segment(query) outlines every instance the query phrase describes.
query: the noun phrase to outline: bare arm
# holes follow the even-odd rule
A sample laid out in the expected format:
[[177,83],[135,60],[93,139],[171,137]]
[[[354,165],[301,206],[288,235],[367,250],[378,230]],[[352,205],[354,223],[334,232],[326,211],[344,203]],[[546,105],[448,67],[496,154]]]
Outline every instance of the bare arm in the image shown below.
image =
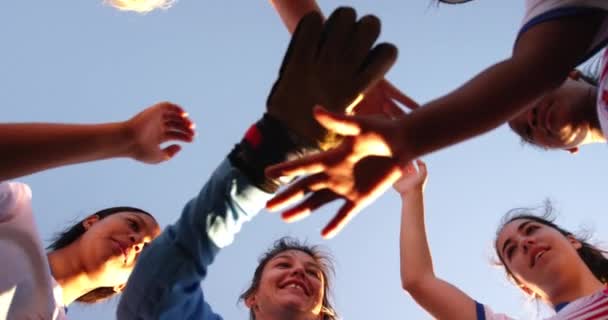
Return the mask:
[[279,14],[282,20],[290,33],[293,33],[300,19],[307,13],[314,11],[321,13],[321,11],[317,4],[315,0],[270,0],[270,2],[275,9]]
[[177,144],[161,149],[159,145],[165,142],[175,140],[186,142],[191,141],[194,134],[193,126],[180,107],[167,103],[160,103],[145,110],[129,120],[122,122],[99,124],[62,124],[40,123],[0,124],[0,177],[0,181],[30,174],[40,171],[61,166],[116,157],[129,157],[147,163],[158,163],[169,159],[181,149]]
[[435,276],[425,229],[424,217],[423,190],[426,179],[426,165],[421,161],[417,161],[418,165],[417,171],[411,164],[404,169],[404,175],[395,185],[395,189],[400,193],[402,200],[402,205],[400,237],[400,269],[402,286],[416,301],[423,308],[437,319],[461,319],[465,320],[476,319],[476,310],[475,301],[457,288]]
[[520,37],[511,57],[490,67],[453,92],[436,100],[413,112],[401,121],[400,132],[390,144],[397,146],[394,151],[405,159],[411,159],[463,141],[491,130],[506,122],[522,111],[543,93],[559,86],[589,48],[596,30],[600,27],[601,15],[579,18],[568,18],[543,23],[529,30]]

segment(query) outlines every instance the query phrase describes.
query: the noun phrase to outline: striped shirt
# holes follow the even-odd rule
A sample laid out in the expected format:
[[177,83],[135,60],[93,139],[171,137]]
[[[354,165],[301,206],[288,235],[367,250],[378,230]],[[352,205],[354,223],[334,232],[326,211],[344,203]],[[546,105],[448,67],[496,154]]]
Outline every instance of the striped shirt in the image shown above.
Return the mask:
[[588,14],[594,12],[604,12],[606,16],[600,29],[594,38],[593,42],[588,50],[586,55],[579,63],[584,62],[608,44],[608,0],[526,0],[525,14],[519,34],[519,36],[529,29],[536,25],[544,22],[572,16]]
[[[608,287],[591,295],[580,298],[569,303],[562,303],[555,306],[556,314],[544,320],[608,320]],[[494,313],[488,306],[477,303],[477,320],[504,320],[515,319],[503,314]]]

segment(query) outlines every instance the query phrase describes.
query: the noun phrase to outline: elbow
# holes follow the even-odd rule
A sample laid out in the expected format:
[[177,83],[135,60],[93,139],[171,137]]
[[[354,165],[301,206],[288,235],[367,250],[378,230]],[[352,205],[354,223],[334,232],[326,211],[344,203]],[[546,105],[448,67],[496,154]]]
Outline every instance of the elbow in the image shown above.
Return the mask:
[[421,277],[402,277],[401,285],[403,289],[413,296],[418,292],[422,291],[421,290],[424,286],[424,279]]

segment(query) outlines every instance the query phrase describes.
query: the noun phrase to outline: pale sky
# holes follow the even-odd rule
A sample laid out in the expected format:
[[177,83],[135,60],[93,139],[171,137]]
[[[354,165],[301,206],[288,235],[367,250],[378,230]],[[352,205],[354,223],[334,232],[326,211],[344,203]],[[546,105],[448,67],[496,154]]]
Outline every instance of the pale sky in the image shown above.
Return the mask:
[[[177,219],[183,204],[198,191],[207,178],[252,122],[261,116],[269,89],[274,81],[289,37],[279,18],[267,1],[227,1],[179,0],[172,9],[143,15],[116,11],[97,0],[87,1],[5,1],[0,4],[0,96],[2,121],[102,122],[124,120],[157,101],[168,100],[181,104],[198,124],[198,139],[171,162],[157,166],[143,165],[130,160],[113,160],[58,169],[19,179],[31,185],[36,221],[45,241],[76,219],[108,206],[123,205],[139,206],[153,213],[163,227]],[[553,199],[560,215],[558,222],[570,229],[590,228],[599,240],[606,239],[607,216],[603,212],[606,198],[600,187],[608,172],[605,166],[606,146],[585,146],[576,157],[563,152],[544,152],[525,145],[505,126],[479,138],[425,157],[430,170],[426,196],[428,231],[436,274],[498,311],[528,319],[535,312],[520,292],[506,281],[502,271],[491,265],[493,236],[500,217],[511,208],[540,205],[546,198]],[[259,255],[279,236],[290,235],[327,246],[336,258],[335,302],[342,319],[427,319],[431,318],[401,289],[398,260],[400,198],[392,190],[358,215],[339,236],[326,242],[318,234],[338,206],[331,205],[298,224],[284,224],[277,215],[263,212],[245,227],[231,246],[221,252],[202,286],[211,305],[227,319],[247,319],[247,309],[236,301],[249,282]],[[483,69],[509,55],[523,12],[523,0],[484,0],[457,6],[432,6],[429,0],[345,1],[326,0],[320,3],[326,14],[339,5],[353,5],[359,12],[379,15],[383,23],[382,40],[395,43],[400,49],[399,59],[387,78],[421,103],[451,91]],[[70,305],[68,316],[72,319],[113,319],[117,300],[92,306]]]

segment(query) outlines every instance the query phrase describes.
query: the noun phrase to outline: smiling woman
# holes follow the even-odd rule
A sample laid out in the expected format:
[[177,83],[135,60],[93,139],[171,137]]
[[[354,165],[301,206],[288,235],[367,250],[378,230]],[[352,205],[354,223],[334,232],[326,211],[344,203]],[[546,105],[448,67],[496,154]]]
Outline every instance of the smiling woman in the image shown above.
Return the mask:
[[240,296],[250,310],[250,319],[269,318],[262,315],[270,313],[278,313],[275,309],[279,309],[281,305],[290,304],[298,305],[296,309],[305,310],[312,310],[314,314],[322,314],[324,320],[337,320],[337,314],[332,305],[329,298],[330,282],[329,274],[333,272],[332,259],[316,246],[310,246],[300,243],[297,239],[281,238],[262,256],[256,269],[250,287]]
[[[525,209],[514,210],[507,214],[498,230],[495,245],[497,255],[507,274],[526,295],[536,298],[554,308],[556,313],[551,319],[579,319],[594,320],[605,319],[608,314],[608,290],[606,284],[608,277],[608,260],[603,251],[555,224],[549,217],[551,207],[547,204],[544,215],[535,215],[533,210]],[[502,320],[513,319],[505,315],[494,313],[489,307],[477,301],[451,284],[435,275],[425,230],[424,219],[423,191],[427,175],[426,165],[418,160],[418,169],[412,163],[405,168],[405,175],[393,186],[401,195],[403,201],[400,240],[402,286],[419,304],[437,319],[475,319],[482,320],[491,319]]]
[[[122,291],[141,251],[146,245],[160,233],[159,226],[151,214],[141,209],[130,207],[112,207],[97,212],[58,234],[53,242],[49,247],[48,260],[55,279],[62,288],[64,300],[75,301],[86,303],[95,303],[111,297]],[[101,285],[90,290],[81,286],[75,286],[79,281],[75,280],[82,274],[82,268],[75,268],[72,266],[81,266],[90,271],[86,273],[89,278],[96,279]]]

